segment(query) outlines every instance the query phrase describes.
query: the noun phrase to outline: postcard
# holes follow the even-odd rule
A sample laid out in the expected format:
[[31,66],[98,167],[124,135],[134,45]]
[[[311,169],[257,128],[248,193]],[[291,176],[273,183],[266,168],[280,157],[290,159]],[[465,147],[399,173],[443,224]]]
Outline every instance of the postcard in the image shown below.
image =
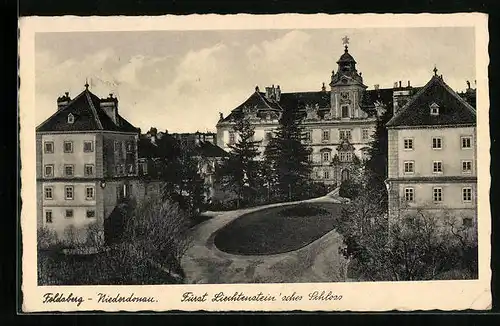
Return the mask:
[[22,276],[23,312],[256,311],[389,311],[491,309],[489,166],[488,16],[480,13],[451,14],[229,15],[204,15],[141,17],[24,17],[20,19],[19,72],[20,81],[19,114],[20,121]]

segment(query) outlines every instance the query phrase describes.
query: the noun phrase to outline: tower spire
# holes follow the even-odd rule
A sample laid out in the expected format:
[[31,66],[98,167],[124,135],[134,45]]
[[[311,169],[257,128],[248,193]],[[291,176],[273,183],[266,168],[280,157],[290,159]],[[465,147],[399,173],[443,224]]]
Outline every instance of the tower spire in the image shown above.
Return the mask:
[[434,67],[433,71],[435,76],[437,76],[438,69],[437,68],[435,64]]
[[88,78],[86,78],[86,81],[84,87],[85,85],[85,87],[87,91],[89,86],[88,82]]

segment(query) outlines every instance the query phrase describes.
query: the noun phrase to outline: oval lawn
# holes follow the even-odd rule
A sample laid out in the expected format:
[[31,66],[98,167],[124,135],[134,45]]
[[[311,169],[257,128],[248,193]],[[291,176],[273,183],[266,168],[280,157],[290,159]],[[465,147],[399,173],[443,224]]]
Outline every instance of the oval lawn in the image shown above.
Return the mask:
[[290,252],[301,248],[318,239],[335,228],[340,212],[340,205],[332,203],[300,203],[302,204],[289,205],[264,209],[243,215],[221,229],[215,234],[214,243],[218,249],[227,253],[243,255],[266,255]]

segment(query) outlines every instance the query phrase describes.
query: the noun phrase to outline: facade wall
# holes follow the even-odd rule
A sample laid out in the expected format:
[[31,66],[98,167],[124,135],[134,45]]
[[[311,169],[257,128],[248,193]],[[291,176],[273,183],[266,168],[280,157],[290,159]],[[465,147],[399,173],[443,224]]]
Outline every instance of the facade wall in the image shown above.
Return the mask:
[[[102,219],[102,213],[98,209],[98,198],[95,192],[97,188],[96,182],[91,182],[50,181],[41,183],[42,193],[41,191],[42,205],[42,226],[56,232],[59,239],[64,240],[69,240],[68,233],[72,227],[77,236],[74,240],[81,241],[85,241],[86,237],[85,228],[92,224],[98,224]],[[73,186],[74,199],[71,200],[65,199],[65,186]],[[94,190],[94,199],[90,200],[86,198],[86,187],[92,187]],[[44,195],[47,187],[51,187],[53,199],[46,199]],[[94,211],[94,217],[87,217],[87,210]],[[51,211],[51,216],[52,222],[47,221],[47,211]],[[66,216],[66,210],[73,210],[72,216]]]
[[[84,169],[85,164],[92,164],[95,172],[96,155],[95,146],[96,135],[91,133],[83,134],[69,133],[71,134],[44,134],[41,136],[43,145],[49,142],[53,143],[53,153],[46,153],[42,148],[42,168],[48,165],[52,165],[54,168],[54,178],[62,178],[66,177],[65,173],[65,166],[70,165],[74,166],[73,177],[85,178]],[[91,141],[94,149],[90,152],[84,152],[83,146],[85,141]],[[68,153],[64,152],[64,142],[71,142],[73,147],[72,152]],[[96,176],[88,176],[92,178]],[[47,176],[43,175],[44,179]]]
[[[404,161],[414,161],[415,171],[411,176],[416,177],[455,176],[476,176],[475,151],[475,132],[473,127],[465,127],[467,128],[412,129],[398,130],[398,153],[399,163],[397,177],[404,177],[408,176],[404,171]],[[461,136],[472,137],[471,148],[461,149]],[[472,172],[462,173],[462,161],[472,161]],[[433,173],[433,162],[436,161],[442,162],[442,172],[438,173]],[[433,149],[432,144],[433,138],[440,138],[442,143],[442,149]],[[409,150],[404,148],[404,139],[413,139],[413,149]]]
[[[326,184],[336,184],[340,183],[342,170],[349,169],[349,164],[340,166],[333,166],[332,163],[334,156],[339,154],[336,148],[341,144],[340,131],[350,131],[351,137],[349,141],[354,148],[353,153],[361,160],[366,158],[366,152],[362,149],[370,146],[376,126],[376,118],[367,118],[358,120],[343,119],[316,121],[303,121],[304,132],[311,132],[311,140],[303,142],[312,148],[311,158],[313,165],[312,178],[323,182]],[[261,141],[259,148],[261,155],[258,159],[262,159],[265,148],[268,144],[267,133],[274,133],[278,127],[277,119],[273,124],[265,123],[254,123],[254,141]],[[228,145],[230,137],[229,133],[233,131],[231,124],[225,124],[217,127],[217,135],[218,145],[227,151],[231,151]],[[330,152],[330,157],[328,161],[323,161],[322,152],[326,150]],[[328,139],[323,139],[323,132],[327,130],[329,135]],[[235,132],[235,142],[238,142],[238,137]],[[366,130],[365,134],[362,130]]]
[[[475,127],[443,127],[437,128],[388,129],[388,138],[389,216],[393,221],[407,212],[414,212],[418,210],[437,216],[442,222],[445,217],[455,217],[460,225],[464,223],[463,218],[471,218],[474,227],[477,223],[476,138]],[[462,148],[462,137],[471,137],[471,148]],[[441,149],[433,148],[433,138],[441,138]],[[434,194],[434,189],[440,189],[441,195],[441,201],[435,201]],[[471,162],[471,171],[463,171],[463,161]],[[413,162],[413,172],[405,171],[405,162]],[[464,197],[464,189],[470,189],[471,195],[470,201]],[[435,171],[435,162],[440,162],[442,171]],[[407,201],[406,192],[413,193],[411,201]],[[407,145],[409,139],[412,143],[412,148],[405,148],[405,140]]]

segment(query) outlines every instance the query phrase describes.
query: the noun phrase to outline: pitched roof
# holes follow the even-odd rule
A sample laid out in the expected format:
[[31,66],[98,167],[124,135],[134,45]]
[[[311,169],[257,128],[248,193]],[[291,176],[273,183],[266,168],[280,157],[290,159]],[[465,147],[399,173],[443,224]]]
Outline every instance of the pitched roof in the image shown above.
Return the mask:
[[[265,93],[259,92],[255,92],[243,103],[231,111],[232,112],[221,121],[223,122],[231,121],[238,114],[242,112],[243,108],[255,108],[258,110],[280,110],[294,108],[304,109],[308,105],[314,106],[318,105],[320,109],[329,109],[331,105],[331,91],[323,91],[296,92],[286,93],[281,93],[280,100],[279,102],[271,101],[265,98]],[[374,102],[379,101],[390,107],[392,106],[393,88],[389,88],[387,89],[365,90],[362,100],[361,107],[369,109],[374,108]]]
[[[415,94],[412,98],[386,125],[387,127],[406,126],[443,125],[470,124],[476,124],[476,110],[462,98],[445,83],[440,76],[434,75],[426,85]],[[439,115],[431,115],[430,105],[438,104],[439,110]]]
[[[92,93],[87,88],[67,104],[67,106],[59,110],[38,126],[35,131],[88,131],[101,130],[123,132],[136,132],[139,130],[118,114],[117,115],[117,125],[100,106],[102,100]],[[74,123],[68,123],[66,119],[70,113],[74,116]]]
[[224,150],[220,147],[210,142],[206,141],[200,141],[199,145],[196,148],[196,152],[197,150],[198,154],[204,157],[221,157],[219,158],[227,157],[229,154]]

